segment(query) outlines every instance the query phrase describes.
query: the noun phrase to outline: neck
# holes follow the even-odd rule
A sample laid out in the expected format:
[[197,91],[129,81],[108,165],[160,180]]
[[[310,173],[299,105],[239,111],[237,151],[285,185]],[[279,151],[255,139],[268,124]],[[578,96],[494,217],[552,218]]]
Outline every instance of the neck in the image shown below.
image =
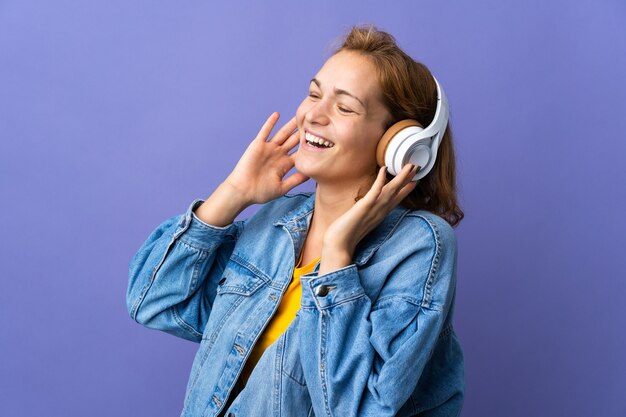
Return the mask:
[[358,194],[361,198],[371,187],[375,178],[368,178],[359,182],[354,182],[350,184],[334,182],[318,182],[316,190],[314,210],[310,228],[314,230],[322,236],[327,228],[338,218],[349,210],[355,203],[355,198]]

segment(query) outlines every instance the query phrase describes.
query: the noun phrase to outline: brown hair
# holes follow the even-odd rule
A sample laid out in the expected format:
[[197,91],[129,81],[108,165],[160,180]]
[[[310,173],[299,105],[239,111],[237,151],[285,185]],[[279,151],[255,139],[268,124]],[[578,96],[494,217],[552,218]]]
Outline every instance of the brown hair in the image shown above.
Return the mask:
[[[353,26],[344,39],[342,45],[331,54],[345,50],[358,52],[370,58],[377,69],[378,80],[383,93],[383,102],[392,116],[383,128],[387,129],[396,122],[405,119],[414,119],[424,126],[428,126],[433,119],[436,110],[437,98],[436,84],[429,69],[421,63],[417,62],[399,48],[393,36],[372,26]],[[455,160],[450,123],[449,122],[439,146],[435,164],[429,173],[421,179],[413,191],[400,204],[412,210],[426,209],[442,217],[453,227],[457,226],[465,215],[457,203]],[[388,180],[394,178],[388,172]]]

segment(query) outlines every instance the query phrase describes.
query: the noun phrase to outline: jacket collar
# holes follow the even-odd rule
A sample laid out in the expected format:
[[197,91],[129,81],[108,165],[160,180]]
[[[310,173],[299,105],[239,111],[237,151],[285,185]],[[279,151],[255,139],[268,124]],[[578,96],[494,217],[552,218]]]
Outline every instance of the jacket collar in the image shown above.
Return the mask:
[[[381,245],[385,241],[389,238],[402,219],[411,209],[398,205],[366,236],[360,241],[356,248],[353,260],[356,265],[361,266],[366,263]],[[312,192],[301,204],[289,211],[273,223],[274,226],[283,226],[291,233],[295,233],[301,231],[308,231],[314,208],[315,198],[316,193]]]

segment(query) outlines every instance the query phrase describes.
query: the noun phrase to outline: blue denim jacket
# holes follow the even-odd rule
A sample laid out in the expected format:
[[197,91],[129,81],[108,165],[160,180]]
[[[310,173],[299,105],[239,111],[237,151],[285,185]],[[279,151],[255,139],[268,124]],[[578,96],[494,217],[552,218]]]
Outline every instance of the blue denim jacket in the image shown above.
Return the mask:
[[314,208],[315,193],[287,194],[262,206],[254,216],[221,228],[203,223],[193,212],[204,200],[195,200],[184,214],[168,218],[154,230],[130,262],[127,304],[131,317],[143,325],[200,343],[193,363],[181,416],[293,417],[322,416],[459,416],[464,396],[464,355],[452,325],[455,294],[457,246],[454,231],[443,219],[425,210],[412,211],[397,205],[358,245],[350,265],[318,276],[319,263],[314,271],[301,277],[302,293],[300,312],[284,333],[266,350],[243,388],[238,381],[243,365],[259,336],[275,311],[288,284],[306,236]]

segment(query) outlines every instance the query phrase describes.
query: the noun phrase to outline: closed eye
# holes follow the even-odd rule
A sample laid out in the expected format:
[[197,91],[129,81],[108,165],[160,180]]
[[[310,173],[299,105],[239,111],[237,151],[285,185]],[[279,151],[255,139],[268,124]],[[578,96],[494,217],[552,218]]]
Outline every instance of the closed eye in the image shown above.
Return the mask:
[[342,107],[338,107],[340,111],[344,112],[345,113],[354,113],[354,112],[348,109]]
[[[338,106],[339,111],[340,111],[343,113],[348,114],[355,113],[355,112],[347,108],[340,106]],[[308,96],[312,98],[318,99],[320,98],[318,94],[314,92],[309,92]]]

